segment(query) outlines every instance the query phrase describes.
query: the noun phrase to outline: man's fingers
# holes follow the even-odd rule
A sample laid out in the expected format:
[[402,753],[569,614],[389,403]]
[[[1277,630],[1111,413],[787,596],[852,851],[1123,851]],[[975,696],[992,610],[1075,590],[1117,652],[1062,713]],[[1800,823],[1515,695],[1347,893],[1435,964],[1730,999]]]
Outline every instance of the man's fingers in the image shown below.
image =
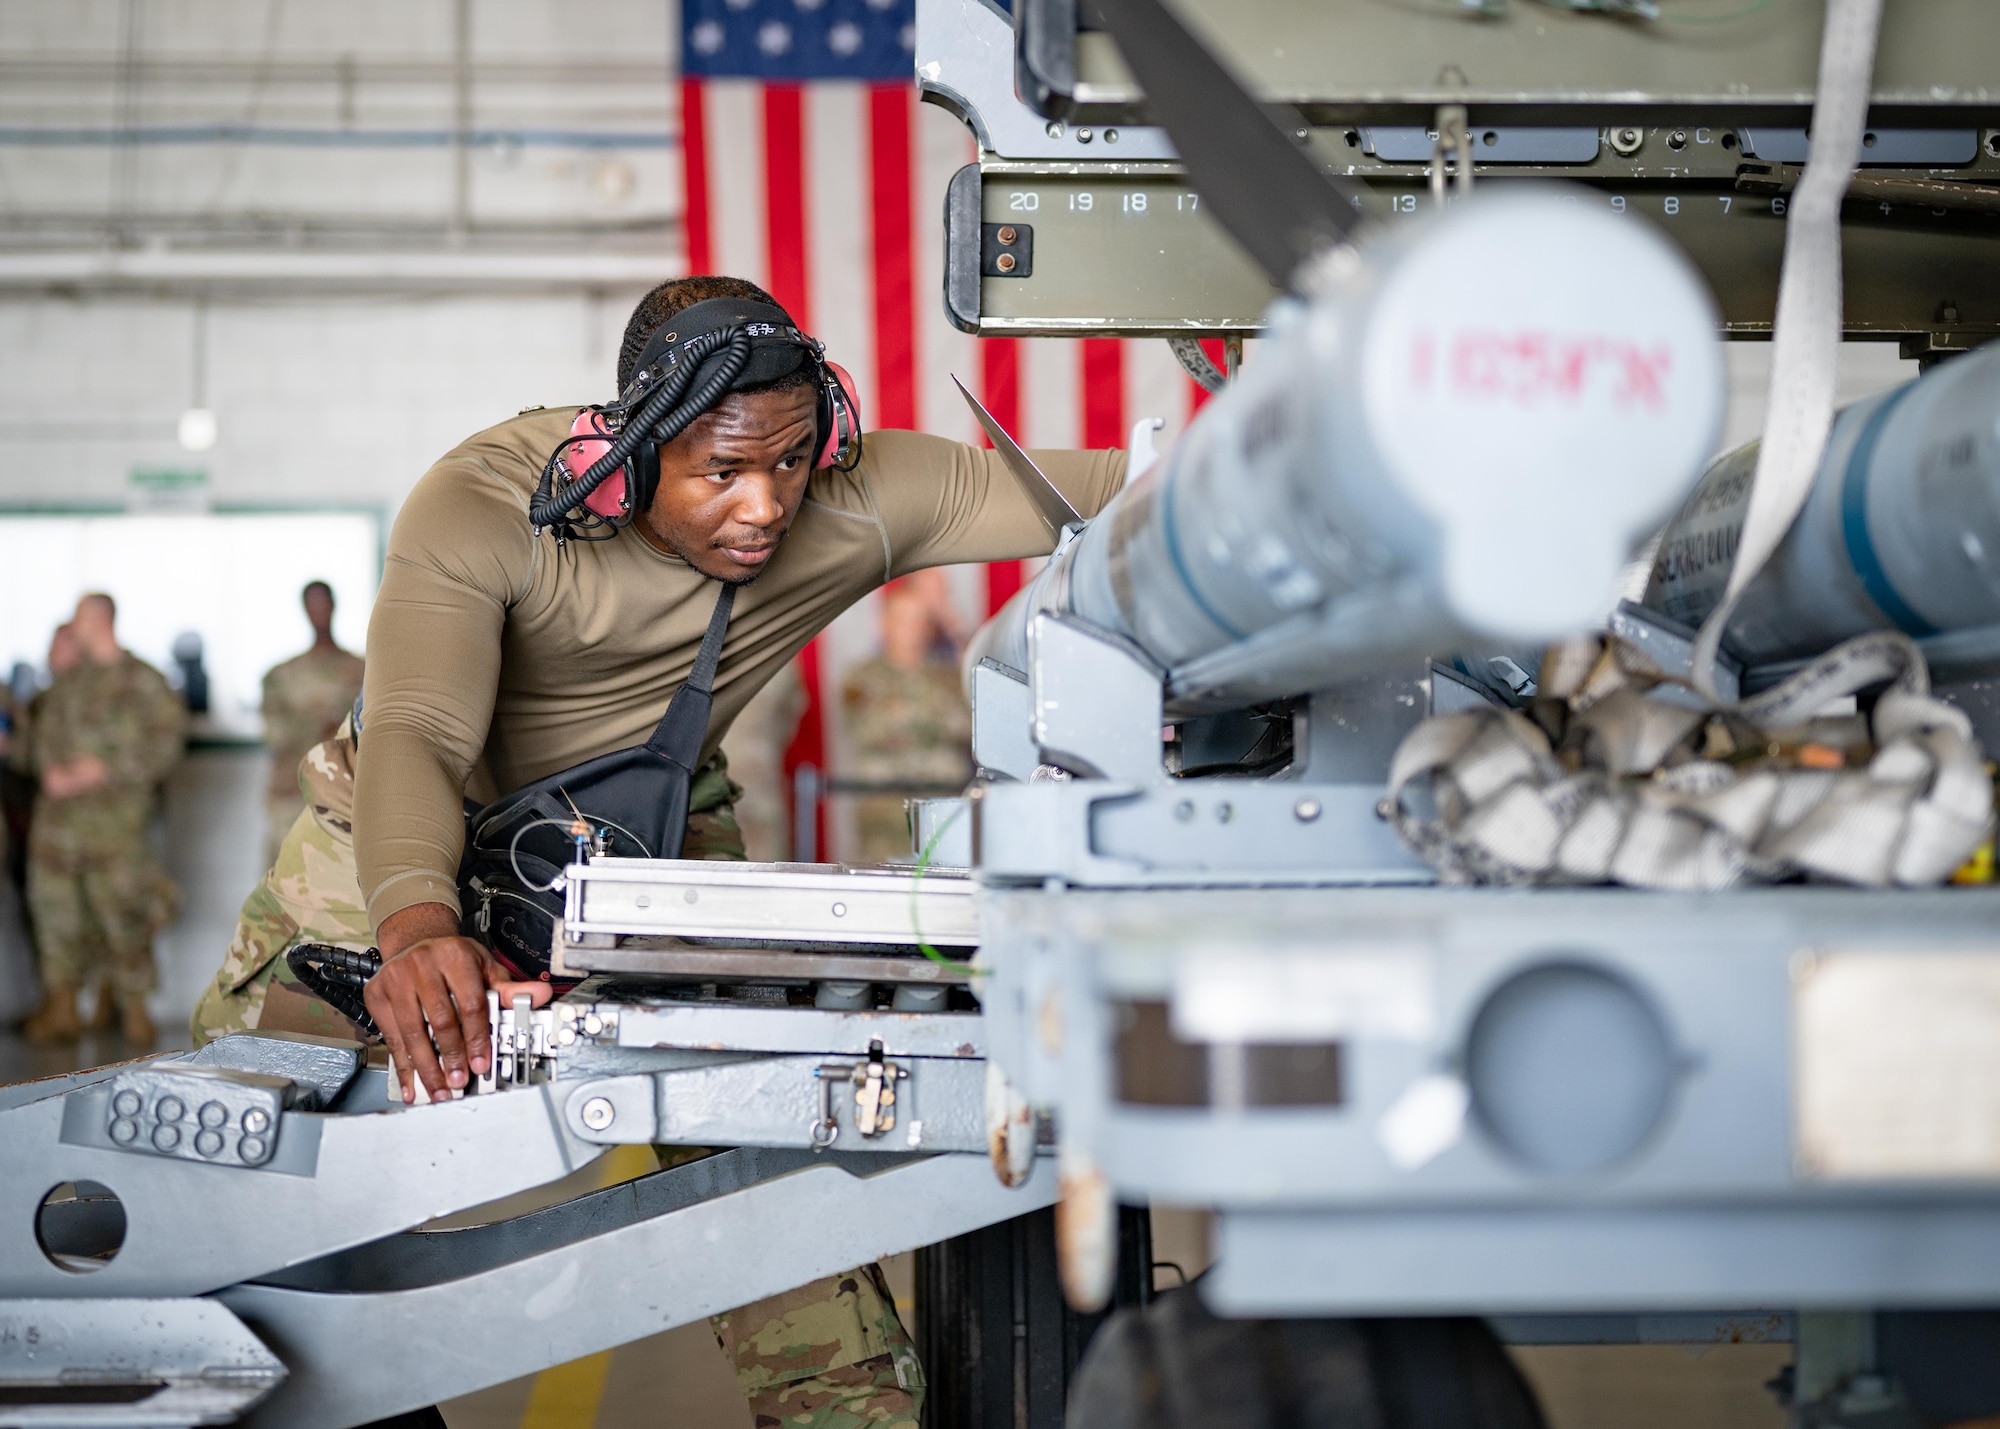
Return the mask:
[[[433,1098],[445,1097],[448,1085],[445,1070],[441,1067],[426,1024],[427,985],[437,980],[418,963],[397,959],[370,980],[367,992],[376,996],[367,1000],[399,1066],[411,1069]],[[406,1101],[415,1100],[410,1081],[405,1076]],[[440,984],[435,995],[440,1002],[447,1002]]]
[[412,1065],[405,1051],[400,1030],[395,1028],[393,1022],[383,1023],[378,1017],[378,1024],[390,1053],[392,1074],[396,1077],[403,1102],[407,1105],[414,1102],[414,1074]]
[[420,988],[422,1009],[438,1059],[442,1066],[446,1086],[455,1089],[464,1087],[468,1080],[465,1038],[460,1027],[459,1015],[442,974],[432,969],[432,975],[424,979]]
[[461,947],[443,962],[443,977],[450,997],[455,1006],[456,1035],[463,1050],[464,1062],[473,1074],[484,1075],[491,1066],[490,1033],[487,1010],[485,969],[489,961]]

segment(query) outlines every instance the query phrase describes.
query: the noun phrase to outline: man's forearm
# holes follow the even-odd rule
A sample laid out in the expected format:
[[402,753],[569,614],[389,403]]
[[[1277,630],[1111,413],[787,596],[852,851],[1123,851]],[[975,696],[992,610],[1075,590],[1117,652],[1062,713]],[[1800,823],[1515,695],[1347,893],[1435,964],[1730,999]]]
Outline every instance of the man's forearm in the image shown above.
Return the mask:
[[460,931],[460,916],[456,909],[438,903],[422,903],[405,908],[387,917],[377,932],[378,950],[385,961],[394,957],[415,944],[432,938],[457,936]]

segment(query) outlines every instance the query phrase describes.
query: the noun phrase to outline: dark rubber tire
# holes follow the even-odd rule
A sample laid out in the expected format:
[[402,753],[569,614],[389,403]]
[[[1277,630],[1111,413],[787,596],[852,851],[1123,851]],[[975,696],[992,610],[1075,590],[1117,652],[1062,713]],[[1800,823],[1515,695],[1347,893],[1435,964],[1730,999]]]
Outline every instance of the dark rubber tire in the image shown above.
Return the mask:
[[1544,1421],[1531,1389],[1485,1322],[1471,1318],[1223,1320],[1210,1315],[1193,1287],[1164,1294],[1147,1309],[1119,1311],[1096,1336],[1077,1375],[1069,1407],[1068,1429],[1544,1429]]

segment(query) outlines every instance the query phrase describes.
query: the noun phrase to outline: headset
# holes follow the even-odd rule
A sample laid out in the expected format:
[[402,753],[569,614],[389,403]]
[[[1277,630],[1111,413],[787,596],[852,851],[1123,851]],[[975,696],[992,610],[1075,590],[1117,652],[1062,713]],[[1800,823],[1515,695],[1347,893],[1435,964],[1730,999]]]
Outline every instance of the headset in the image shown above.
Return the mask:
[[724,297],[691,304],[656,331],[642,350],[631,382],[612,404],[584,408],[546,463],[529,510],[533,527],[552,530],[557,539],[608,540],[650,505],[659,483],[658,445],[672,440],[731,391],[767,385],[811,363],[815,403],[815,469],[853,470],[862,452],[860,406],[850,374],[826,358],[822,344],[799,329],[781,307],[752,299]]

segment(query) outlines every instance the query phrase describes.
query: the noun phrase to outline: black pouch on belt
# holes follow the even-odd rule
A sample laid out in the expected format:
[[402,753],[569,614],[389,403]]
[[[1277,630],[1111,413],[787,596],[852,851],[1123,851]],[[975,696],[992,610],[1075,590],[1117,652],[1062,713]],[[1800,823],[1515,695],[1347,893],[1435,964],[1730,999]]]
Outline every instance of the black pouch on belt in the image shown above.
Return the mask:
[[554,922],[564,914],[564,894],[551,888],[575,854],[574,828],[580,815],[608,857],[677,858],[685,836],[692,778],[710,720],[713,684],[736,587],[723,586],[688,680],[673,696],[658,726],[644,744],[603,755],[536,781],[468,815],[464,854],[458,876],[464,933],[482,942],[520,979],[549,981]]

